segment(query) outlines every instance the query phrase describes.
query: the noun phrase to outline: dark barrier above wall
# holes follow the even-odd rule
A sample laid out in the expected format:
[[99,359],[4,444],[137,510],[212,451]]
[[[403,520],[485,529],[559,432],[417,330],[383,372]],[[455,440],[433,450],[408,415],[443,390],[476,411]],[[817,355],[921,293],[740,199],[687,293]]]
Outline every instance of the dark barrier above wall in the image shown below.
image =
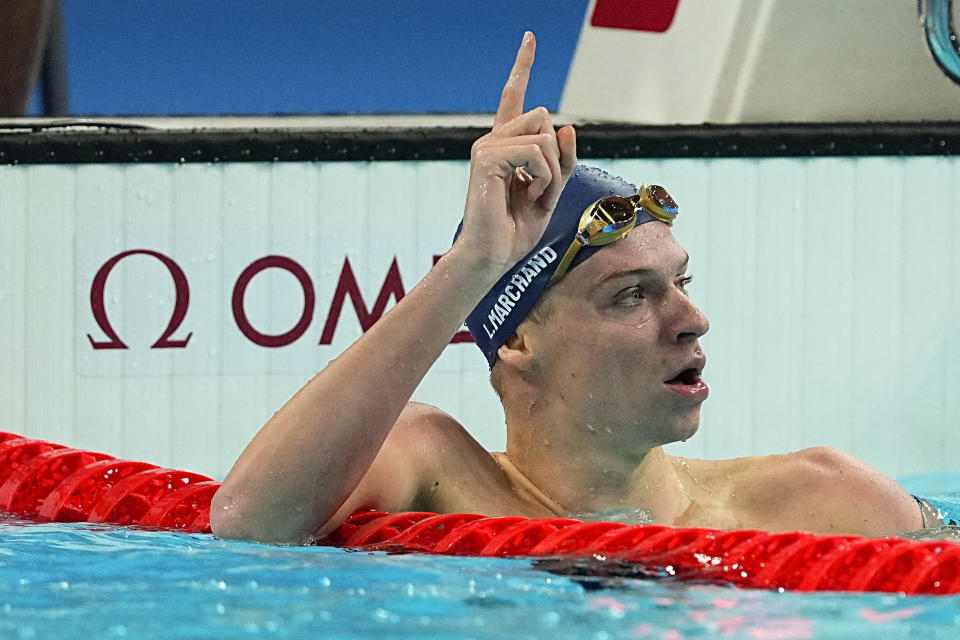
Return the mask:
[[[263,128],[239,129],[170,129],[115,122],[41,123],[32,120],[25,124],[10,120],[0,123],[0,164],[172,162],[467,160],[472,142],[487,131],[481,127],[287,128],[276,126],[283,120],[265,119]],[[635,126],[615,124],[577,124],[579,158],[665,158],[950,155],[960,154],[960,121],[900,123],[896,122],[873,123]]]

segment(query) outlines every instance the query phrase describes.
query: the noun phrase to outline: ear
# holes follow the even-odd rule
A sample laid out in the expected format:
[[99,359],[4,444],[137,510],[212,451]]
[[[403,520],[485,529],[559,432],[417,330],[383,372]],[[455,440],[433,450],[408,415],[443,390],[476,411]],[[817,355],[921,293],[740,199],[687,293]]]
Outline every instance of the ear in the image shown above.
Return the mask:
[[530,345],[529,337],[526,331],[522,330],[522,323],[498,350],[498,356],[500,360],[511,367],[521,371],[529,369],[533,359],[533,355]]

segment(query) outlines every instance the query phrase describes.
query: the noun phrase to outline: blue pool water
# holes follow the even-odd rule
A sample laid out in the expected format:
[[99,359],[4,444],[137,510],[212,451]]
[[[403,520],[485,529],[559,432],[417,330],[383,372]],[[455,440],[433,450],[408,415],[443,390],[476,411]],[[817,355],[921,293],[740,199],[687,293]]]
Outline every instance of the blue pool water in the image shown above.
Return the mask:
[[[590,639],[635,638],[744,638],[766,640],[872,638],[960,638],[960,596],[914,597],[881,594],[783,593],[656,580],[561,577],[535,568],[531,560],[472,558],[351,552],[321,547],[279,547],[220,541],[208,535],[192,535],[80,524],[36,524],[0,517],[0,638],[259,638],[567,638]],[[956,494],[939,496],[944,502],[957,504]]]

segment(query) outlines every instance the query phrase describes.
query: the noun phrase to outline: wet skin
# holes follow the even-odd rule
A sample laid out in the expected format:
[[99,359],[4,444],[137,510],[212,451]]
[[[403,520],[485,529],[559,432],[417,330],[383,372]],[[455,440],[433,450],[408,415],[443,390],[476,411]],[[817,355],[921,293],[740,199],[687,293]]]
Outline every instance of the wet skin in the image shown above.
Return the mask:
[[[627,237],[596,252],[548,292],[551,315],[546,323],[530,322],[520,330],[537,353],[534,384],[542,390],[540,395],[564,406],[564,418],[574,426],[591,425],[587,431],[605,439],[604,446],[634,461],[652,447],[689,438],[699,429],[700,407],[707,395],[706,385],[698,378],[706,360],[698,339],[710,329],[706,317],[696,308],[685,290],[689,283],[686,272],[688,257],[665,224],[654,221],[635,228]],[[682,384],[677,374],[694,369],[697,379],[694,384]]]
[[699,376],[677,380],[679,371],[703,368],[704,356],[698,340],[710,326],[685,292],[687,256],[664,224],[652,222],[637,228],[625,239],[596,252],[547,293],[545,318],[525,321],[502,351],[504,365],[511,367],[503,394],[508,426],[507,454],[490,455],[451,417],[432,406],[409,404],[358,490],[332,521],[345,517],[361,504],[356,496],[373,496],[380,508],[529,516],[582,515],[606,509],[647,509],[658,523],[682,526],[795,530],[883,535],[920,527],[911,498],[886,477],[844,453],[822,447],[781,455],[722,460],[691,460],[666,455],[659,445],[689,438],[697,431],[704,396]]
[[503,92],[492,130],[474,143],[462,234],[430,272],[361,338],[298,391],[257,433],[222,483],[211,504],[211,525],[216,536],[280,543],[303,543],[323,536],[359,508],[533,516],[577,514],[601,509],[645,507],[662,524],[727,528],[739,527],[884,535],[920,527],[920,514],[912,499],[890,479],[844,453],[822,447],[784,455],[713,461],[681,459],[666,455],[660,446],[695,434],[707,388],[698,376],[704,362],[698,340],[710,326],[683,291],[686,256],[663,223],[648,223],[587,259],[544,295],[550,310],[544,322],[524,321],[499,352],[508,435],[506,456],[484,450],[454,418],[433,407],[408,402],[417,386],[488,289],[536,244],[576,163],[576,138],[572,127],[555,128],[546,109],[522,110],[536,44],[532,34],[526,33]]

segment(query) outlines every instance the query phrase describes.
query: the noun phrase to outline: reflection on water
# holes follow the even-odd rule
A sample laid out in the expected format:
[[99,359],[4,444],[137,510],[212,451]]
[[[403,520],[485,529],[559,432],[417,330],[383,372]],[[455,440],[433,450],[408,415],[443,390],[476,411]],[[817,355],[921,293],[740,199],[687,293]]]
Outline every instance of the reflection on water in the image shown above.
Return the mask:
[[922,529],[898,534],[899,537],[920,541],[939,540],[944,540],[956,542],[960,542],[960,526],[950,525],[942,525],[944,526]]

